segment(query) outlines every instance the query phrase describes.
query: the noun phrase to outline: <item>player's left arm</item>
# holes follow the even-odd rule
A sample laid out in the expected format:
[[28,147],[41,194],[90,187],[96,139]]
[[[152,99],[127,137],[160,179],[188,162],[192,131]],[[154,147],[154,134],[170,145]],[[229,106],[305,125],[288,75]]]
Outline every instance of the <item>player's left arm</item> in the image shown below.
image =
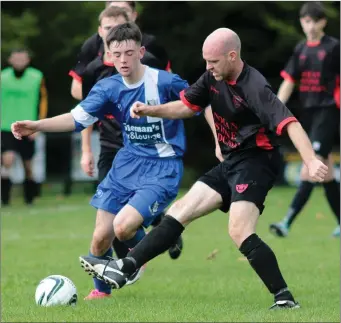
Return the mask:
[[285,129],[286,130],[291,140],[300,154],[303,161],[308,167],[310,176],[317,181],[323,181],[328,169],[316,156],[311,143],[306,133],[300,124],[285,105],[281,102],[268,85],[263,87],[259,87],[257,93],[254,93],[253,97],[249,99],[250,107],[260,119],[262,123],[279,136],[283,134]]

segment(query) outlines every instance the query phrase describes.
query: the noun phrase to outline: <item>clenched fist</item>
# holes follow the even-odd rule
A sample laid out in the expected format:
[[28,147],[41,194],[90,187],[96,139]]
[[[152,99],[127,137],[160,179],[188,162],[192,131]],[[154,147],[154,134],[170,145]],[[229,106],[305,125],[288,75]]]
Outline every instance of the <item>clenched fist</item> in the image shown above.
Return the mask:
[[312,160],[306,165],[308,169],[309,173],[309,175],[314,181],[319,182],[323,182],[325,177],[326,176],[328,172],[328,168],[323,162],[316,158]]

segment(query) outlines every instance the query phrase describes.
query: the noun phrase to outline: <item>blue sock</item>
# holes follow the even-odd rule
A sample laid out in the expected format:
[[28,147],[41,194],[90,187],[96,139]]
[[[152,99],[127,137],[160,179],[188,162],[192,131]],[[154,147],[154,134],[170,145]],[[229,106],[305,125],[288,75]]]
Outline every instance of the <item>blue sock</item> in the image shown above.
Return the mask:
[[[111,293],[112,290],[110,286],[103,281],[100,280],[96,278],[93,278],[94,284],[96,289],[101,292],[108,294],[112,294]],[[90,251],[89,254],[90,256],[101,259],[106,259],[107,256],[112,257],[113,251],[111,247],[104,255],[100,256],[97,256],[93,255]]]
[[128,247],[132,249],[133,248],[143,239],[146,234],[143,228],[142,227],[136,232],[135,236],[132,239],[124,241],[124,244],[128,246]]

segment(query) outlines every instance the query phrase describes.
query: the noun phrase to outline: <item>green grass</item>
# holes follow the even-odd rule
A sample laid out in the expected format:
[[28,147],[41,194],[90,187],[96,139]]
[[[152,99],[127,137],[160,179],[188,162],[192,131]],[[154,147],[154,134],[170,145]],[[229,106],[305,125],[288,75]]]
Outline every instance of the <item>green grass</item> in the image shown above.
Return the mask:
[[[184,232],[185,248],[182,257],[174,262],[165,254],[150,262],[142,279],[134,285],[114,292],[111,299],[89,302],[82,301],[92,287],[92,280],[82,270],[78,262],[78,255],[87,254],[95,220],[94,210],[88,205],[89,196],[77,195],[67,199],[45,198],[37,202],[36,206],[28,208],[16,201],[20,205],[2,210],[1,297],[3,322],[141,322],[163,321],[182,322],[198,321],[245,322],[340,322],[340,240],[331,238],[331,233],[335,226],[335,221],[326,203],[321,188],[314,191],[312,199],[295,224],[287,239],[274,238],[268,231],[269,223],[279,220],[285,213],[294,191],[289,188],[275,188],[268,197],[266,209],[259,222],[258,233],[274,250],[288,284],[302,306],[300,310],[284,311],[268,311],[273,299],[256,275],[232,243],[227,234],[227,216],[219,211],[195,222]],[[34,297],[35,289],[41,279],[53,273],[68,276],[77,285],[79,301],[75,308],[62,307],[42,308],[35,305]],[[214,260],[207,260],[207,256],[215,249],[219,250]]]

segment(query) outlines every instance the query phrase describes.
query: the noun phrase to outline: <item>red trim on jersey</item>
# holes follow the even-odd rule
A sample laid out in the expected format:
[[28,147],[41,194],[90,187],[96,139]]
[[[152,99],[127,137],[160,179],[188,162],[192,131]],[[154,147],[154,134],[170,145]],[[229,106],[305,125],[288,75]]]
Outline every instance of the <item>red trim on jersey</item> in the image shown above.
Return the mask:
[[166,71],[170,72],[171,70],[171,64],[169,60],[165,69]]
[[230,85],[236,85],[237,82],[235,80],[233,81],[228,81],[226,82]]
[[334,90],[334,98],[336,105],[338,108],[339,110],[340,108],[340,75],[338,75],[336,79],[336,84]]
[[295,81],[293,77],[288,73],[284,70],[283,69],[280,73],[280,75],[283,79],[288,81],[292,83],[295,83]]
[[314,41],[316,42],[311,41],[307,41],[306,44],[308,47],[315,47],[319,46],[321,42],[319,41]]
[[282,135],[282,132],[285,126],[290,123],[293,122],[297,122],[297,119],[294,117],[289,117],[287,118],[280,122],[280,123],[277,127],[276,133],[278,136]]
[[114,67],[114,63],[107,61],[103,61],[103,64],[106,66]]
[[256,135],[256,143],[257,147],[258,147],[265,150],[271,150],[275,147],[272,146],[268,137],[265,133],[265,128],[260,128],[262,129],[259,129],[257,134]]
[[82,83],[82,77],[78,75],[75,71],[71,70],[70,70],[68,75],[72,77],[74,79],[81,83]]
[[187,107],[196,112],[201,112],[203,109],[199,106],[192,104],[186,99],[184,94],[185,94],[183,89],[180,93],[180,98],[181,100]]

